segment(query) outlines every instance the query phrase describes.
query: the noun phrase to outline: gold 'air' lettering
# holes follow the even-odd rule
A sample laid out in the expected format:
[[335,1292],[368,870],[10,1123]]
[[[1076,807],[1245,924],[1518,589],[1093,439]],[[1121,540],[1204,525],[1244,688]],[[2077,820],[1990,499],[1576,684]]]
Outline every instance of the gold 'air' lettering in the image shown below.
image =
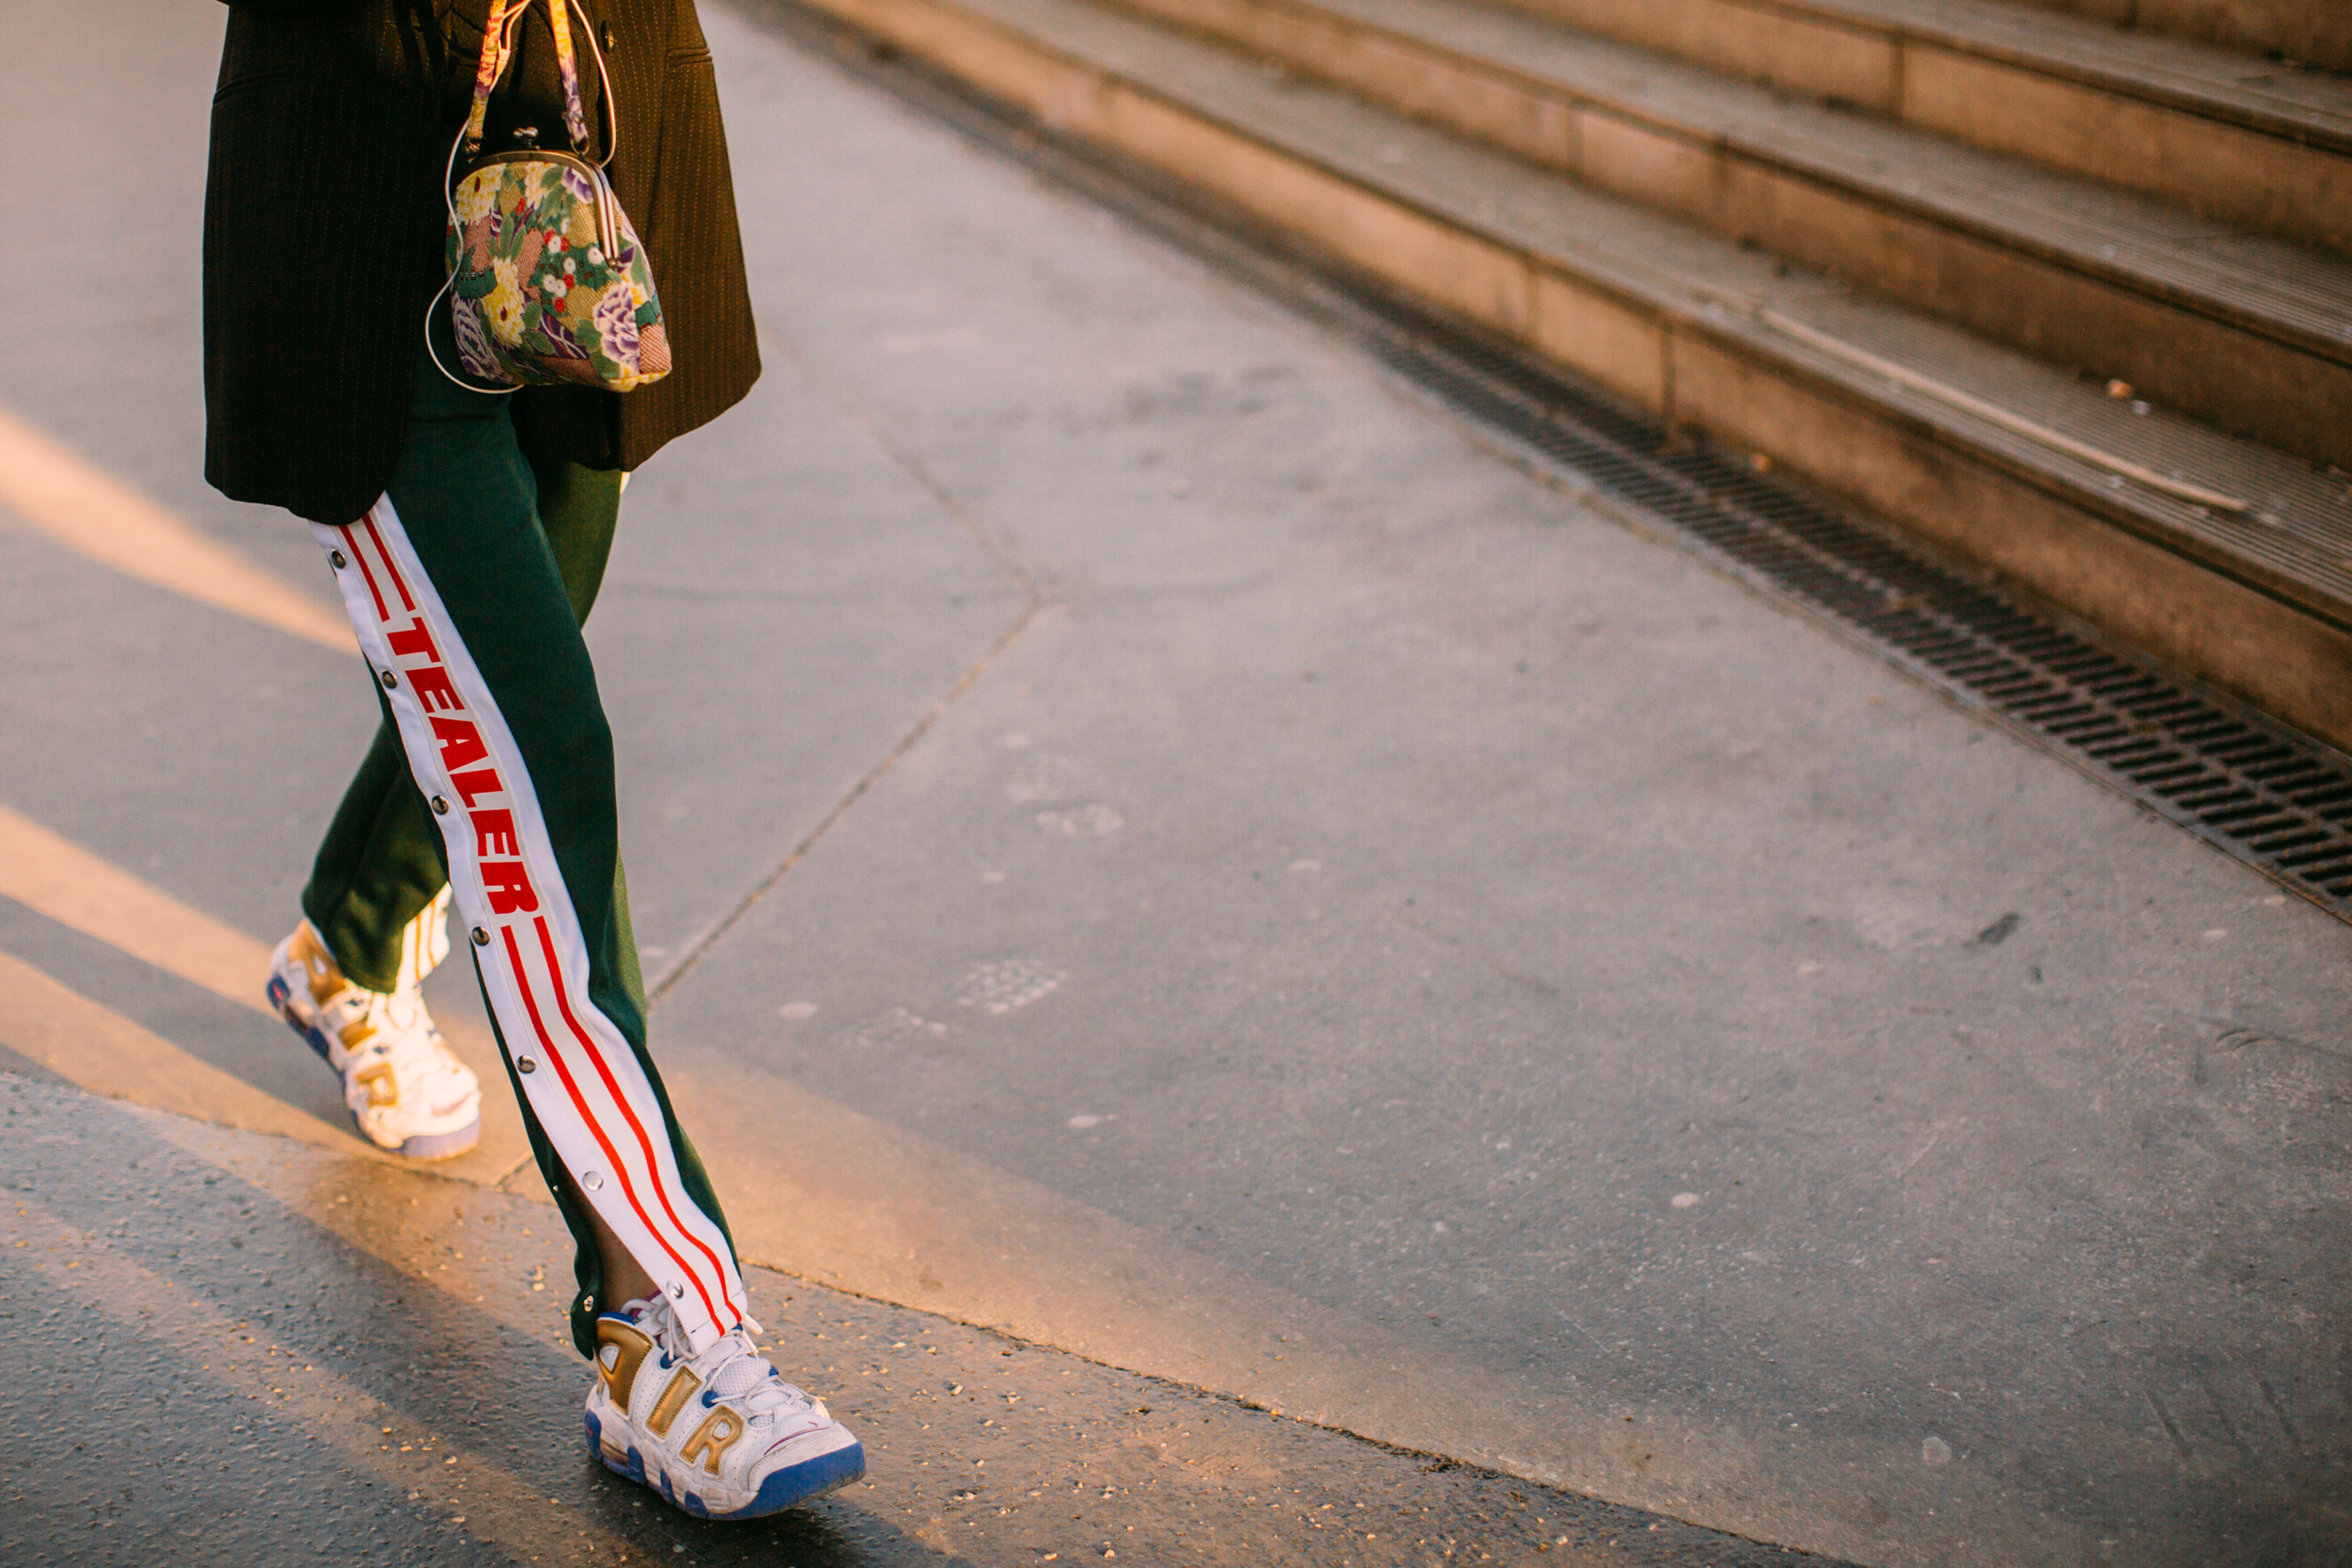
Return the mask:
[[398,1103],[399,1095],[394,1069],[389,1063],[380,1062],[363,1069],[353,1076],[352,1082],[367,1087],[369,1107],[388,1107]]
[[614,1318],[600,1318],[595,1325],[598,1342],[597,1363],[609,1396],[625,1413],[628,1408],[634,1383],[640,1365],[655,1346],[651,1338],[635,1326]]
[[656,1436],[666,1436],[680,1408],[701,1385],[701,1380],[690,1369],[681,1366],[663,1392],[658,1401],[647,1418],[647,1426]]
[[702,1456],[709,1472],[715,1476],[719,1473],[721,1458],[726,1449],[740,1436],[743,1427],[742,1419],[734,1412],[721,1406],[715,1410],[688,1437],[680,1451],[680,1460],[690,1465]]

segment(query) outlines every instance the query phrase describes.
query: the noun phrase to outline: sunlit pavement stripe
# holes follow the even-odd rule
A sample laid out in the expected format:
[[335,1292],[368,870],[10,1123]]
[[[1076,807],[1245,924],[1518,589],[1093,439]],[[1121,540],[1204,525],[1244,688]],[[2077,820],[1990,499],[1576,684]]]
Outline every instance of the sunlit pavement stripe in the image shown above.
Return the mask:
[[[671,1086],[685,1119],[709,1129],[702,1146],[721,1190],[740,1194],[732,1216],[745,1261],[1014,1334],[1103,1363],[1223,1393],[1316,1423],[1686,1517],[1715,1512],[1691,1495],[1753,1496],[1778,1465],[1746,1435],[1648,1415],[1637,1429],[1567,1387],[1536,1396],[1499,1370],[1452,1361],[1380,1326],[1181,1249],[1087,1205],[767,1074],[736,1068],[719,1084],[674,1073]],[[347,1155],[373,1153],[362,1142],[256,1089],[0,952],[0,1045],[89,1091],[228,1126],[282,1134]],[[1642,1445],[1646,1483],[1629,1489],[1617,1447]],[[324,1223],[333,1216],[307,1194],[288,1190],[278,1199]],[[511,1190],[544,1200],[536,1172],[516,1172]],[[247,1175],[268,1188],[268,1171]]]
[[[677,1059],[668,1079],[683,1120],[704,1130],[701,1147],[720,1191],[737,1194],[730,1215],[745,1261],[1014,1334],[1099,1362],[1218,1392],[1316,1423],[1735,1531],[1757,1531],[1740,1500],[1801,1488],[1811,1478],[1875,1462],[1875,1454],[1753,1432],[1652,1412],[1635,1427],[1573,1385],[1533,1394],[1505,1370],[1448,1359],[1386,1326],[1293,1294],[1228,1265],[1185,1251],[1088,1205],[738,1062],[709,1082]],[[351,1154],[364,1144],[264,1095],[16,962],[0,955],[0,1043],[89,1089],[230,1125],[279,1131]],[[171,944],[173,910],[217,932],[225,929],[60,838],[0,809],[0,891],[108,942],[146,942],[157,966],[207,985],[203,960]],[[486,1147],[499,1113],[521,1150],[520,1119],[503,1097],[485,1094]],[[516,1168],[502,1185],[518,1195],[545,1200],[538,1173]],[[1819,1539],[1839,1541],[1844,1527],[1827,1515],[1798,1521]],[[478,1166],[471,1155],[436,1173],[467,1180]],[[87,867],[97,892],[58,890]],[[1948,1492],[1974,1491],[1977,1477],[1943,1477]],[[164,1095],[184,1082],[200,1104]],[[1954,1499],[1954,1506],[1998,1506],[1990,1498]]]
[[0,411],[0,502],[62,544],[131,576],[342,653],[357,653],[356,643],[344,616],[295,589],[5,411]]
[[[1527,1423],[1496,1418],[1522,1391],[1493,1384],[1486,1369],[1445,1364],[1381,1329],[1303,1300],[1202,1258],[1185,1255],[1105,1214],[768,1075],[735,1072],[708,1088],[681,1062],[670,1083],[688,1121],[707,1128],[702,1148],[722,1191],[738,1193],[731,1217],[745,1258],[893,1301],[989,1324],[1110,1363],[1229,1393],[1326,1424],[1611,1496],[1617,1475],[1568,1458],[1615,1424],[1567,1400]],[[350,1152],[357,1141],[254,1089],[3,954],[0,973],[24,978],[0,986],[0,1042],[89,1089],[234,1126],[279,1131]],[[0,808],[0,893],[217,994],[257,1008],[267,950],[20,816]],[[1675,1458],[1714,1450],[1710,1479],[1724,1476],[1719,1436],[1675,1433]],[[485,1094],[486,1146],[497,1115],[520,1149],[520,1120],[502,1098]],[[535,1170],[515,1174],[511,1190],[542,1199]],[[477,1070],[497,1074],[494,1048],[484,1040]]]
[[264,995],[270,951],[264,942],[218,922],[28,819],[0,805],[0,894],[224,998],[275,1016]]
[[[268,944],[216,921],[22,816],[0,805],[0,895],[212,994],[274,1018],[264,993],[270,951]],[[507,1098],[488,1091],[484,1097],[484,1136],[473,1152],[439,1169],[452,1174],[505,1172],[529,1157],[519,1113]],[[487,1029],[462,1022],[443,1021],[444,1037],[459,1057],[492,1087],[505,1075],[497,1047]],[[213,1119],[212,1114],[160,1099],[134,1084],[121,1090],[98,1089]],[[159,1039],[155,1043],[184,1056],[183,1048]],[[288,1036],[289,1052],[303,1050]],[[338,1146],[348,1146],[352,1139],[338,1135]]]
[[141,1102],[243,1130],[277,1133],[348,1152],[354,1147],[352,1136],[244,1082],[58,982],[11,954],[0,952],[0,1046],[94,1094]]
[[[1408,1393],[1368,1414],[1351,1370],[1376,1336],[1198,1258],[1186,1258],[1096,1211],[772,1077],[704,1088],[689,1070],[672,1072],[673,1092],[688,1103],[723,1191],[736,1192],[735,1226],[746,1254],[791,1270],[971,1321],[989,1321],[1097,1357],[1329,1418],[1346,1413],[1381,1434],[1430,1441],[1429,1414],[1451,1405],[1423,1382],[1474,1387],[1469,1373],[1383,1374],[1375,1385]],[[0,806],[0,894],[226,998],[262,1011],[266,948],[22,816]],[[13,960],[0,959],[26,978],[0,990],[0,1041],[87,1089],[232,1125],[282,1131],[349,1152],[354,1139],[268,1097]],[[520,1149],[520,1121],[504,1097],[485,1093],[486,1145],[503,1122]],[[545,1197],[536,1171],[520,1172],[511,1185],[520,1195]],[[1402,1345],[1368,1360],[1412,1364]],[[494,1049],[485,1039],[478,1069],[496,1074]],[[1278,1371],[1264,1359],[1276,1344],[1288,1352]],[[799,1149],[823,1153],[805,1162],[778,1155]]]
[[[601,1522],[582,1502],[563,1500],[503,1469],[482,1451],[442,1434],[435,1440],[463,1458],[446,1477],[384,1452],[373,1440],[382,1425],[394,1421],[413,1428],[413,1421],[368,1389],[329,1372],[282,1362],[264,1367],[258,1355],[228,1361],[243,1321],[219,1310],[182,1280],[167,1298],[163,1276],[129,1259],[104,1237],[78,1229],[32,1198],[19,1194],[16,1228],[49,1227],[71,1250],[72,1269],[45,1247],[18,1253],[58,1296],[88,1305],[124,1333],[143,1338],[175,1356],[180,1377],[262,1405],[299,1429],[301,1439],[329,1447],[353,1470],[411,1494],[431,1489],[430,1507],[464,1510],[467,1534],[502,1545],[520,1560],[534,1560],[559,1536],[577,1541],[594,1530],[597,1544],[611,1544]],[[378,1251],[421,1286],[438,1283]],[[169,1313],[143,1310],[139,1304],[172,1300]]]

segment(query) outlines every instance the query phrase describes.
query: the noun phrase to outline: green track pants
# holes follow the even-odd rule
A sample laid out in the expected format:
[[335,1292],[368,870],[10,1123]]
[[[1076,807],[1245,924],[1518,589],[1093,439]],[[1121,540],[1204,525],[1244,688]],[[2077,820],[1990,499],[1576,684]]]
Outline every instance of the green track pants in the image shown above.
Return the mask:
[[388,991],[400,969],[402,930],[449,886],[537,1159],[576,1238],[573,1340],[590,1355],[602,1270],[583,1198],[662,1288],[697,1349],[742,1320],[747,1300],[722,1214],[696,1152],[678,1126],[646,1044],[646,1007],[618,849],[612,743],[581,627],[599,589],[616,521],[621,475],[527,459],[504,398],[458,388],[429,363],[420,368],[406,447],[383,501],[350,526],[316,525],[375,680],[383,721],[320,848],[303,909],[347,977]]

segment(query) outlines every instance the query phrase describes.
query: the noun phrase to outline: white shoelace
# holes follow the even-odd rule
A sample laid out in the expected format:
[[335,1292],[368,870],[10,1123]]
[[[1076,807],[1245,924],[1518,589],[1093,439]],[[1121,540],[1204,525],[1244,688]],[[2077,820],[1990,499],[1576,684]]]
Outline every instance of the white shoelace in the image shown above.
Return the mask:
[[684,1355],[685,1335],[666,1299],[629,1302],[623,1310],[650,1332],[662,1352],[665,1365],[683,1359],[702,1381],[704,1393],[714,1401],[726,1401],[739,1407],[751,1426],[765,1429],[796,1409],[816,1414],[823,1407],[798,1387],[783,1381],[771,1363],[758,1353],[746,1330],[758,1332],[759,1325],[748,1318],[698,1357]]

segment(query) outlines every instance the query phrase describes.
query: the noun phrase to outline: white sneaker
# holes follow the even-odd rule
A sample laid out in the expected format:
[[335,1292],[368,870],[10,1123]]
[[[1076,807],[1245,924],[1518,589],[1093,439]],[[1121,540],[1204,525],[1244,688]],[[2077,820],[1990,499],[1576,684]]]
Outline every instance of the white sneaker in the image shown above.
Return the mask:
[[342,1077],[348,1106],[358,1131],[379,1147],[421,1162],[449,1158],[471,1149],[480,1136],[480,1095],[478,1077],[448,1050],[417,989],[422,980],[446,954],[447,889],[404,931],[398,989],[387,994],[351,984],[307,918],[274,952],[268,996],[291,1027]]
[[690,1356],[667,1300],[635,1301],[597,1320],[597,1374],[587,1395],[585,1423],[588,1445],[610,1469],[656,1489],[680,1510],[709,1519],[742,1519],[773,1513],[816,1499],[861,1479],[866,1469],[862,1444],[817,1401],[782,1379],[750,1340],[759,1326],[748,1319],[698,1357]]

